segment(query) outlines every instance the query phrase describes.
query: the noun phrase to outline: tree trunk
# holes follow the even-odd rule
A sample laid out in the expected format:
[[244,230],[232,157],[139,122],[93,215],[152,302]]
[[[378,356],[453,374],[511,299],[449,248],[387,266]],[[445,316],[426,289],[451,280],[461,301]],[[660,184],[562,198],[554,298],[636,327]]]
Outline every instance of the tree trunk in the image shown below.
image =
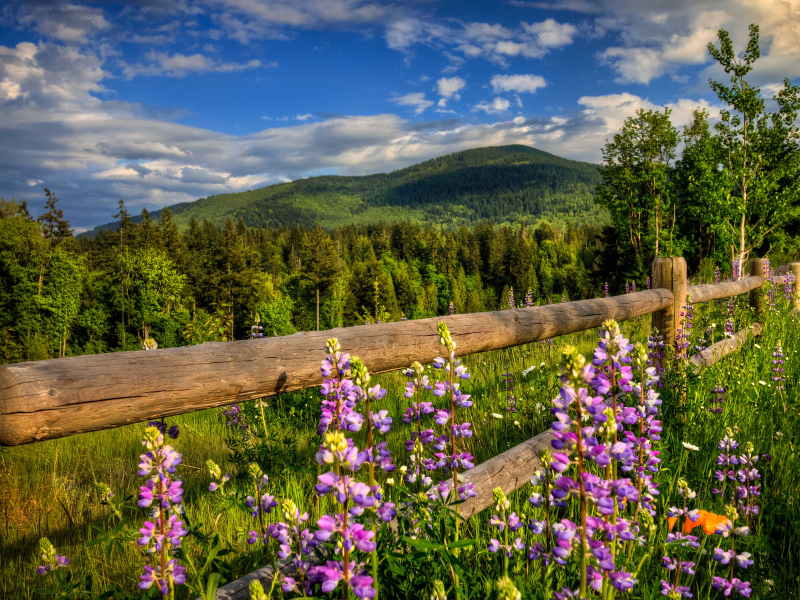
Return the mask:
[[317,287],[316,290],[316,330],[319,331],[320,329],[319,308],[320,303],[319,302],[319,287]]
[[[743,213],[741,218],[740,229],[740,243],[739,254],[740,260],[739,273],[739,277],[742,277],[746,258],[746,215],[747,214]],[[746,191],[744,195],[746,202]]]

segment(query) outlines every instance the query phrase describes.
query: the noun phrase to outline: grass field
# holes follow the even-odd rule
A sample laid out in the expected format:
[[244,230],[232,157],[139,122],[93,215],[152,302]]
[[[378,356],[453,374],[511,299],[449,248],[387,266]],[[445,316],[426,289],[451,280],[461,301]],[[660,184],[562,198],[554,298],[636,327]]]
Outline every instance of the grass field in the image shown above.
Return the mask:
[[[755,563],[746,574],[756,598],[800,598],[800,462],[796,453],[800,438],[800,404],[796,399],[800,322],[784,301],[782,310],[767,312],[765,333],[733,354],[698,375],[669,372],[662,389],[660,495],[652,534],[643,548],[635,549],[628,560],[639,583],[630,593],[630,598],[660,598],[660,580],[671,575],[661,565],[666,533],[665,509],[678,503],[677,480],[684,477],[697,494],[694,507],[722,514],[723,508],[714,495],[717,445],[729,426],[740,443],[752,442],[757,453],[773,457],[758,464],[762,475],[761,514],[751,522],[752,533],[744,542]],[[110,510],[98,503],[97,482],[108,483],[119,498],[133,497],[142,481],[136,474],[143,424],[0,451],[0,595],[3,599],[34,598],[44,579],[36,574],[38,540],[45,535],[73,562],[68,568],[76,580],[92,575],[95,595],[115,584],[134,592],[144,562],[132,545],[106,553],[104,544],[88,545],[109,524]],[[184,483],[188,522],[219,533],[221,544],[232,551],[223,558],[234,579],[261,565],[244,540],[254,521],[246,511],[224,510],[221,497],[207,492],[210,479],[205,463],[210,458],[231,474],[234,486],[247,486],[246,463],[255,457],[270,477],[270,493],[279,499],[287,497],[312,515],[309,524],[334,507],[329,497],[318,499],[312,488],[319,471],[314,458],[320,438],[315,435],[321,401],[317,389],[284,395],[246,408],[250,426],[268,433],[245,440],[222,417],[220,408],[172,418],[167,424],[179,424],[181,432],[175,446],[184,456],[178,472]],[[596,330],[555,339],[552,346],[540,343],[465,358],[472,377],[464,386],[476,402],[464,412],[475,434],[465,442],[479,463],[550,427],[550,400],[558,393],[558,349],[571,343],[588,356],[597,342]],[[460,555],[472,576],[463,582],[470,598],[496,597],[484,590],[503,571],[498,556],[485,551],[489,538],[496,536],[489,524],[492,511],[485,511],[462,527],[461,536],[478,542]],[[387,409],[395,421],[387,439],[397,466],[404,464],[404,443],[410,431],[400,418],[409,401],[403,395],[406,378],[398,372],[373,378],[389,391],[376,409]],[[512,557],[510,572],[527,598],[547,598],[575,575],[573,570],[549,568],[545,576],[520,556]],[[695,599],[722,597],[710,587],[711,577],[721,569],[702,551],[710,551],[717,536],[706,536],[697,555],[697,574],[691,584]],[[417,570],[410,569],[404,582],[380,597],[415,598],[430,596],[430,577],[422,581]],[[695,313],[695,331],[703,332],[714,322],[715,342],[721,338],[724,305],[698,307]],[[785,356],[785,391],[777,391],[772,380],[772,353],[780,339]],[[528,502],[532,489],[528,484],[509,498],[516,514],[537,515]],[[650,330],[648,317],[623,324],[623,332],[634,341],[645,341]],[[503,371],[514,373],[518,413],[507,413]],[[711,389],[720,383],[728,390],[721,414],[710,414]],[[124,511],[135,531],[145,516],[142,509],[131,508]],[[737,330],[753,317],[742,298],[737,313]],[[378,477],[390,497],[397,493],[383,473]],[[189,536],[183,546],[193,553],[200,547]],[[356,446],[364,446],[363,431],[353,435]],[[190,597],[186,589],[178,585],[176,598]],[[430,567],[444,580],[444,567]],[[574,508],[562,515],[575,519]],[[396,575],[387,574],[387,581],[398,581]],[[382,559],[382,574],[389,564]],[[381,536],[392,535],[386,527]]]

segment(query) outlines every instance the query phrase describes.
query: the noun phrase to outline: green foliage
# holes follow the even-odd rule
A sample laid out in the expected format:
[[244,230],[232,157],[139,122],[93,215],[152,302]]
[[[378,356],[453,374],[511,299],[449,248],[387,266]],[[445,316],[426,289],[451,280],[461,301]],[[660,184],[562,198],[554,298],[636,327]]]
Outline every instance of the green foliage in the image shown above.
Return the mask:
[[[527,146],[515,145],[473,149],[437,158],[389,173],[363,176],[318,176],[245,192],[218,195],[171,206],[174,223],[184,231],[189,228],[191,219],[212,221],[219,228],[228,218],[235,222],[241,219],[250,227],[300,226],[311,230],[317,223],[327,229],[351,225],[366,225],[382,221],[391,223],[411,220],[447,225],[471,224],[487,218],[499,223],[514,223],[524,219],[537,220],[588,222],[607,221],[606,213],[593,202],[593,191],[600,178],[596,165],[563,159]],[[97,228],[92,234],[103,228],[119,229],[119,223]]]
[[[663,112],[639,109],[634,117],[627,118],[622,129],[603,149],[604,167],[602,172],[603,182],[598,190],[597,201],[608,209],[617,232],[627,260],[622,269],[626,276],[641,280],[647,273],[654,257],[659,255],[664,242],[667,253],[671,253],[672,240],[670,232],[674,231],[674,213],[671,209],[671,199],[667,182],[678,141],[678,135],[670,120],[670,108]],[[668,219],[672,220],[670,228]]]
[[713,80],[708,81],[726,107],[721,113],[721,120],[715,126],[720,150],[719,161],[732,184],[731,192],[716,206],[718,217],[726,221],[737,246],[739,258],[743,263],[752,250],[761,247],[768,235],[783,225],[790,217],[790,207],[797,204],[798,186],[797,174],[800,161],[796,120],[800,104],[800,89],[785,78],[783,88],[772,97],[778,108],[777,112],[767,112],[760,90],[749,83],[746,78],[761,53],[759,43],[759,26],[750,25],[748,45],[740,58],[735,51],[728,32],[723,30],[718,31],[719,48],[710,43],[707,50],[731,77],[729,86]]
[[123,299],[140,341],[149,339],[150,327],[169,315],[171,308],[179,302],[180,296],[186,277],[177,272],[172,261],[167,258],[165,253],[146,247],[131,252],[126,247],[119,256],[120,268],[120,286],[124,290]]

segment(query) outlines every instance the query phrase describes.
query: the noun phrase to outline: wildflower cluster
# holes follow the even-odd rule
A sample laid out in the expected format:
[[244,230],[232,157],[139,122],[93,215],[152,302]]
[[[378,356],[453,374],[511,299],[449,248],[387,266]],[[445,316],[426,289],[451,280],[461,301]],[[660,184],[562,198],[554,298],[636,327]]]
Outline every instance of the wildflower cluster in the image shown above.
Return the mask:
[[503,379],[504,391],[506,395],[506,411],[512,413],[517,412],[516,396],[514,395],[515,385],[514,376],[509,365],[503,375]]
[[[472,454],[467,451],[458,452],[457,439],[472,437],[471,423],[467,422],[456,422],[456,409],[461,408],[468,408],[472,406],[471,396],[461,390],[459,380],[468,380],[470,376],[467,369],[455,355],[456,343],[444,322],[438,323],[439,343],[448,350],[447,359],[438,357],[433,362],[434,368],[444,371],[445,377],[444,381],[436,383],[433,387],[433,395],[437,397],[450,397],[450,408],[436,409],[434,413],[434,421],[445,429],[450,438],[449,455],[442,451],[436,453],[435,469],[442,469],[447,474],[452,472],[452,491],[462,500],[476,495],[473,486],[470,482],[459,484],[458,477],[458,469],[470,469],[474,466]],[[449,490],[445,482],[440,482],[438,486],[440,495],[445,498]]]
[[785,360],[780,339],[778,341],[772,354],[772,381],[775,382],[775,387],[776,391],[780,392],[785,390],[785,372],[784,368]]
[[734,590],[739,596],[749,598],[751,593],[750,583],[734,577],[734,565],[738,565],[742,570],[753,564],[750,552],[736,553],[736,539],[746,537],[749,533],[749,528],[745,526],[736,527],[736,521],[740,518],[735,506],[727,505],[725,511],[727,519],[725,523],[720,524],[715,531],[725,539],[730,539],[730,549],[716,548],[711,557],[721,565],[731,564],[728,577],[714,576],[712,582],[712,588],[722,592],[724,596],[730,596]]
[[714,388],[711,389],[710,406],[709,412],[713,414],[721,414],[723,410],[722,404],[723,405],[726,390],[718,381]]
[[165,595],[169,594],[176,584],[186,583],[185,568],[179,564],[177,558],[170,558],[181,544],[182,539],[188,532],[184,527],[184,523],[180,518],[183,513],[182,501],[183,497],[182,481],[173,478],[176,468],[182,461],[182,456],[171,446],[165,443],[164,435],[157,426],[147,426],[142,443],[147,451],[140,456],[138,475],[147,479],[141,487],[138,497],[138,507],[151,509],[151,521],[145,521],[140,531],[141,537],[136,542],[146,556],[150,556],[152,564],[146,564],[138,585],[139,589],[148,589],[154,585]]
[[681,523],[681,531],[677,533],[669,533],[667,539],[668,546],[676,549],[681,553],[677,558],[673,558],[668,555],[662,556],[662,566],[674,574],[674,581],[661,580],[661,594],[671,598],[692,597],[690,586],[682,586],[680,580],[682,573],[692,577],[695,573],[695,563],[684,559],[682,555],[684,549],[694,549],[700,546],[697,537],[689,534],[692,529],[692,524],[698,520],[700,512],[696,509],[688,509],[687,502],[696,498],[696,494],[684,479],[679,479],[678,484],[678,494],[682,499],[682,508],[673,507],[668,509],[667,514],[672,526],[676,521]]
[[325,398],[322,402],[321,416],[318,428],[318,434],[322,435],[331,428],[353,432],[359,431],[364,421],[364,416],[354,410],[359,397],[355,385],[350,378],[350,355],[342,352],[340,344],[336,338],[332,338],[326,341],[326,358],[322,361],[321,369],[324,380],[320,391]]
[[[319,476],[315,489],[320,496],[331,495],[342,507],[341,512],[330,515],[323,515],[317,522],[318,529],[314,534],[317,542],[333,542],[336,560],[327,560],[325,564],[312,567],[308,570],[308,582],[321,584],[321,590],[325,593],[331,593],[340,583],[360,598],[370,598],[375,595],[373,577],[366,574],[363,561],[355,560],[356,552],[370,553],[376,550],[375,532],[348,518],[362,514],[364,510],[374,506],[380,497],[376,485],[372,489],[367,484],[357,481],[354,476],[366,459],[366,454],[359,451],[341,431],[333,431],[325,434],[325,440],[316,457],[319,465],[332,467],[330,471]],[[387,520],[391,520],[391,514],[386,514]]]
[[[603,325],[592,363],[588,363],[573,347],[563,350],[561,389],[553,404],[555,438],[552,442],[554,451],[549,467],[555,472],[550,493],[533,495],[530,502],[536,507],[546,504],[547,522],[531,522],[535,533],[546,532],[553,538],[552,556],[548,554],[549,537],[545,547],[534,545],[529,548],[531,558],[545,558],[563,566],[576,551],[580,562],[578,592],[565,588],[555,597],[586,597],[587,587],[598,591],[610,586],[623,591],[631,589],[637,581],[630,573],[616,569],[616,542],[635,542],[638,538],[637,516],[641,507],[650,515],[654,495],[659,492],[651,477],[660,461],[652,443],[659,440],[660,424],[655,418],[660,400],[653,387],[656,380],[655,369],[648,366],[647,351],[639,345],[636,349],[621,333],[618,324],[610,320]],[[575,498],[579,503],[580,524],[564,519],[551,522],[550,507],[566,507],[569,500]],[[635,353],[641,382],[635,385],[630,353]],[[588,462],[594,462],[606,475],[602,478],[588,471]],[[637,397],[640,402],[635,406],[624,406],[623,397]],[[629,521],[620,517],[632,505],[635,520]],[[578,467],[574,477],[567,475],[572,466]],[[620,476],[620,472],[633,474],[636,480]],[[638,431],[623,429],[638,424]]]
[[48,538],[45,537],[40,539],[39,545],[40,559],[44,564],[37,567],[37,574],[42,575],[47,573],[69,565],[72,561],[63,555],[57,555],[56,550]]

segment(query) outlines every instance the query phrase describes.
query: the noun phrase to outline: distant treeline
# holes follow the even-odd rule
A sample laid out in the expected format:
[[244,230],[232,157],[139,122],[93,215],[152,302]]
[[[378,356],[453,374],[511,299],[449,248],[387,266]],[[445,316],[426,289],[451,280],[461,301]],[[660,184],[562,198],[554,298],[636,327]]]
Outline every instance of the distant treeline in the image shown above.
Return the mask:
[[133,223],[122,201],[119,208],[120,229],[100,231],[94,238],[75,238],[49,191],[46,213],[36,221],[29,216],[25,203],[0,201],[0,358],[3,362],[139,348],[151,337],[162,348],[214,340],[248,338],[257,314],[265,336],[316,329],[318,291],[320,329],[405,318],[413,319],[448,314],[451,306],[459,313],[506,308],[512,287],[519,305],[529,291],[535,303],[599,296],[606,280],[614,289],[614,249],[606,246],[614,231],[590,225],[555,227],[543,222],[534,228],[497,226],[487,221],[450,231],[414,222],[341,227],[329,232],[321,228],[254,228],[228,220],[222,228],[192,220],[185,234],[180,233],[167,207],[156,221],[144,210],[141,222]]

